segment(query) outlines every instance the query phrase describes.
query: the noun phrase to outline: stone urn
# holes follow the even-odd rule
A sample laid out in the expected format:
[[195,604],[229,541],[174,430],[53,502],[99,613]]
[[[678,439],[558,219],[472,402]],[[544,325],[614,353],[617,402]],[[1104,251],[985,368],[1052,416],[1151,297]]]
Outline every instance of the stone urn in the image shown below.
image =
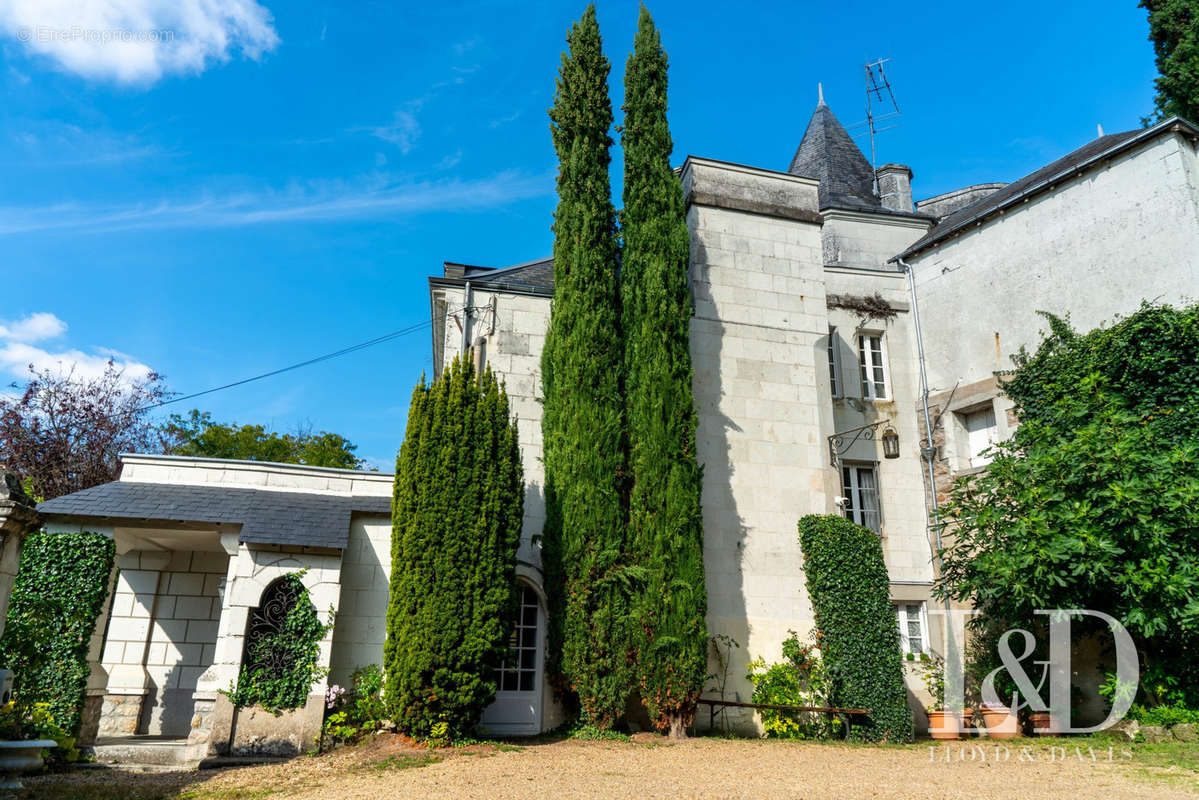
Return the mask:
[[42,751],[57,746],[54,740],[0,740],[0,792],[9,793],[22,788],[20,777],[23,773],[44,766]]

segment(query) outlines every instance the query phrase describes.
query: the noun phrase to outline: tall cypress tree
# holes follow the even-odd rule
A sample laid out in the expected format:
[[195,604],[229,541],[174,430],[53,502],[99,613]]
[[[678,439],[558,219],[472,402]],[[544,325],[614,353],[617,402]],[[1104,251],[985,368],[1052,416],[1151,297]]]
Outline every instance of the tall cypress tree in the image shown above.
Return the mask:
[[1194,122],[1199,122],[1199,0],[1142,0],[1140,6],[1149,12],[1150,38],[1154,46],[1159,77],[1155,81],[1157,92],[1155,99],[1158,120],[1177,115]]
[[631,479],[629,535],[633,560],[647,570],[645,589],[636,595],[634,635],[640,691],[655,726],[681,737],[692,718],[706,675],[706,602],[701,504],[701,472],[695,448],[697,418],[693,401],[689,327],[692,309],[688,281],[689,239],[681,183],[669,165],[672,143],[667,122],[667,58],[650,15],[642,5],[633,53],[626,64],[623,142],[625,156],[622,270],[622,322],[625,334],[626,393]]
[[423,381],[414,389],[405,439],[398,456],[393,501],[392,565],[384,658],[387,700],[399,727],[417,738],[448,738],[471,730],[496,691],[495,673],[506,657],[516,601],[515,567],[523,516],[523,481],[516,424],[510,419],[508,398],[489,369],[477,377],[468,358],[455,360],[430,387]]
[[608,69],[593,4],[567,35],[569,52],[563,55],[551,117],[553,143],[559,160],[553,246],[555,291],[542,365],[544,407],[543,434],[547,511],[543,545],[550,609],[551,667],[577,695],[586,721],[604,729],[623,713],[630,681],[627,595],[621,582],[625,549],[624,449],[618,243],[609,179],[612,114],[607,85]]

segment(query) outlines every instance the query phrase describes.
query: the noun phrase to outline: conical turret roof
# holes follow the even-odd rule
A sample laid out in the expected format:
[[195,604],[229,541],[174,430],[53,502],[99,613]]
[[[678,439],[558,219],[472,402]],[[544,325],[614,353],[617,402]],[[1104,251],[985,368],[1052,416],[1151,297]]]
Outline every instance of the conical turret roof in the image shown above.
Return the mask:
[[861,151],[822,98],[813,114],[789,168],[789,173],[820,180],[819,201],[821,208],[834,207],[869,210],[881,209],[881,203],[875,194],[873,170]]

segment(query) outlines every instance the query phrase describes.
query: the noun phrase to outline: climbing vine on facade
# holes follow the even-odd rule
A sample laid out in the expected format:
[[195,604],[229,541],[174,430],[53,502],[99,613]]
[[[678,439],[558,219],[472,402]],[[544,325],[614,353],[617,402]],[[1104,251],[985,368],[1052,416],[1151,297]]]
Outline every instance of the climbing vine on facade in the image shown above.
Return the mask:
[[321,620],[303,583],[303,571],[285,575],[273,582],[264,590],[260,606],[252,611],[242,664],[236,685],[227,693],[233,705],[239,708],[258,706],[275,713],[304,706],[314,683],[326,674],[318,665],[320,643],[332,626],[332,610],[328,622]]
[[108,593],[115,556],[115,541],[98,533],[55,533],[37,532],[24,539],[17,577],[12,592],[4,635],[0,645],[0,665],[15,673],[14,698],[18,715],[32,721],[34,707],[40,703],[59,728],[74,735],[79,730],[88,674],[88,647]]
[[913,716],[908,704],[894,610],[889,597],[889,579],[878,534],[837,515],[807,515],[800,520],[799,527],[806,581],[816,621],[821,656],[829,674],[829,700],[833,706],[869,708],[868,724],[853,727],[853,736],[874,741],[903,742],[913,739]]

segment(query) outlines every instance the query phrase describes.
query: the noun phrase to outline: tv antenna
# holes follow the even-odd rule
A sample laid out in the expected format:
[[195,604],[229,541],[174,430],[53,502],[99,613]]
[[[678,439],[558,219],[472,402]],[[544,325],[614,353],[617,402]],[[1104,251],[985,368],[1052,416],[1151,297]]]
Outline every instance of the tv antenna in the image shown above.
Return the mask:
[[873,177],[873,188],[876,196],[880,193],[877,174],[876,135],[881,132],[896,127],[898,123],[879,128],[878,124],[897,118],[900,113],[892,88],[885,73],[884,66],[891,59],[879,59],[865,65],[866,95],[866,123],[870,138],[871,162]]

